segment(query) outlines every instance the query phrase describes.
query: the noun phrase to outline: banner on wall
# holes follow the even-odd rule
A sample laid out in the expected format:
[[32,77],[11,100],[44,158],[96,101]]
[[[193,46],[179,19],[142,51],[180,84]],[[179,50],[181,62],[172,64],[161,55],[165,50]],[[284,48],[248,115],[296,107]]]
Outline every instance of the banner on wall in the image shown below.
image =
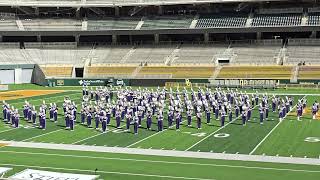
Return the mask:
[[64,173],[47,171],[28,169],[27,169],[25,170],[10,177],[10,178],[14,179],[33,180],[57,180],[94,180],[98,178],[100,176],[96,175],[88,175],[80,174]]

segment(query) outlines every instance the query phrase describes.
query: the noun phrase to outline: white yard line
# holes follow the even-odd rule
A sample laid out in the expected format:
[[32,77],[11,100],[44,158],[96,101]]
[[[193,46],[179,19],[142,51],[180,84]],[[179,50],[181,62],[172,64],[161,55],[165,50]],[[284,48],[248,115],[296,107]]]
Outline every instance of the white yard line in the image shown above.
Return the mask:
[[22,142],[25,142],[36,138],[44,136],[50,134],[64,130],[65,129],[59,129],[52,131],[42,134],[35,136],[22,140]]
[[130,173],[126,172],[108,171],[104,171],[96,170],[98,171],[90,170],[65,168],[50,167],[36,166],[25,165],[17,164],[0,164],[4,166],[24,167],[28,167],[40,169],[45,169],[60,170],[64,170],[76,172],[88,172],[93,173],[95,172],[103,174],[114,174],[130,176],[135,176],[150,177],[154,177],[164,179],[162,178],[173,179],[177,179],[194,180],[216,180],[214,179],[210,179],[198,178],[190,177],[174,176],[164,175],[148,174]]
[[[252,155],[260,146],[272,133],[284,120],[291,111],[296,108],[297,104],[286,114],[286,115],[283,119],[283,120],[278,122],[276,126],[260,141],[255,147],[249,154],[250,155]],[[308,95],[306,95],[302,98],[304,98]]]
[[163,132],[167,130],[168,129],[164,129],[164,130],[158,132],[144,138],[131,144],[125,147],[127,147],[128,148],[133,146],[137,144],[150,138]]
[[[72,143],[70,144],[78,144],[79,143],[87,140],[92,138],[105,134],[103,133],[98,133],[98,134],[85,138]],[[107,132],[118,129],[119,128],[114,128],[110,130],[107,130]],[[126,126],[126,123],[125,125],[120,126],[121,129],[123,127]]]
[[[239,116],[235,118],[231,121],[226,124],[224,125],[226,126],[221,127],[207,136],[203,138],[191,146],[184,150],[187,151],[191,149],[197,145],[213,135],[226,127],[232,123],[242,117],[241,116],[240,114]],[[252,110],[256,108],[258,105],[256,105]]]
[[[158,131],[158,132],[146,137],[142,139],[127,146],[126,147],[128,148],[133,146],[150,138],[157,135],[162,133],[168,130],[169,128],[168,126],[167,129],[163,129],[162,131]],[[186,121],[185,119],[183,122],[182,120],[182,123]],[[194,115],[193,117],[195,117]]]
[[3,130],[5,131],[0,131],[0,134],[6,132],[11,131],[17,129],[15,128],[10,128],[12,129]]

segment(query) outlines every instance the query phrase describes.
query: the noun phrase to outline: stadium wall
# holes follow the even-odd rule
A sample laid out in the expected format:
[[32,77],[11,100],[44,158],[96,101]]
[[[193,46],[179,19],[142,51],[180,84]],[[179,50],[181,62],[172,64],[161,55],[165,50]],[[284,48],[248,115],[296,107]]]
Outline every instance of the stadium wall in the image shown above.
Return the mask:
[[44,86],[48,86],[48,83],[46,79],[44,74],[39,65],[35,64],[37,65],[34,65],[34,70],[33,70],[31,82],[35,84],[41,85]]
[[0,84],[14,84],[31,83],[33,68],[34,70],[34,65],[32,64],[20,64],[18,65],[0,65]]

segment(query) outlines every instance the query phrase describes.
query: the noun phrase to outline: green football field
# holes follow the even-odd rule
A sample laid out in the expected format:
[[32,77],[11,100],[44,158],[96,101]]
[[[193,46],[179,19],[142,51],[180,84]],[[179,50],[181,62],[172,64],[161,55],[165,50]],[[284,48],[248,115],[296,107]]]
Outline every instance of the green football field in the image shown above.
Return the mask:
[[[64,130],[64,118],[60,109],[58,123],[54,123],[47,120],[47,128],[44,132],[21,118],[21,128],[15,129],[0,121],[0,141],[15,141],[60,144],[71,144],[91,146],[122,147],[145,149],[152,149],[182,151],[206,152],[232,154],[263,155],[285,157],[320,158],[320,120],[312,120],[311,112],[307,109],[303,116],[302,121],[297,121],[295,108],[291,111],[284,121],[279,122],[277,112],[269,114],[269,118],[262,126],[259,122],[259,116],[257,108],[253,109],[252,119],[246,126],[242,126],[240,119],[234,119],[223,127],[220,126],[220,122],[213,118],[210,125],[202,123],[202,129],[195,128],[195,119],[193,119],[193,127],[187,127],[185,122],[179,132],[174,129],[167,129],[167,120],[165,119],[165,130],[157,133],[156,119],[153,120],[152,130],[147,130],[144,121],[138,135],[119,129],[115,129],[115,120],[111,119],[111,124],[108,128],[108,132],[104,134],[99,131],[80,124],[79,119],[74,131]],[[258,162],[221,160],[179,157],[170,157],[124,154],[39,149],[10,147],[0,147],[0,167],[13,167],[8,176],[27,168],[55,171],[90,174],[94,174],[97,167],[97,174],[103,179],[230,179],[236,178],[242,179],[320,179],[320,167],[316,165],[304,165]],[[47,104],[54,102],[61,108],[64,97],[68,96],[79,105],[82,100],[81,87],[73,88],[54,88],[67,91],[53,94],[8,100],[9,104],[21,109],[25,100],[38,107],[44,99]],[[259,93],[278,93],[283,95],[292,94],[296,103],[299,98],[306,97],[308,101],[308,108],[316,100],[320,100],[320,91],[315,89],[306,90],[296,89],[265,90],[260,90]],[[22,89],[49,89],[32,85],[9,87],[13,90]],[[3,115],[1,111],[0,116],[2,120]],[[121,123],[123,129],[125,124]],[[252,92],[250,89],[245,91]]]

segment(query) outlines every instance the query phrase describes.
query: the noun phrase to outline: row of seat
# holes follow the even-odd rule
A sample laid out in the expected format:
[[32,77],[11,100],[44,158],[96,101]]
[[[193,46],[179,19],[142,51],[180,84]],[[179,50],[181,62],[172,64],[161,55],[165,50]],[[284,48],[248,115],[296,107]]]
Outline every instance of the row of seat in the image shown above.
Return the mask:
[[52,66],[40,66],[40,67],[47,78],[48,77],[70,77],[72,76],[73,66],[71,65],[54,65]]
[[[220,71],[217,77],[219,79],[290,79],[292,72],[293,66],[224,66]],[[210,78],[215,71],[215,67],[211,66],[204,66],[149,66],[143,67],[139,70],[134,78],[159,78],[163,77],[172,78]],[[89,78],[115,77],[122,78],[132,78],[132,74],[138,67],[129,65],[125,66],[97,66],[90,66],[86,68],[86,77]],[[44,65],[40,66],[44,74],[48,77],[71,77],[73,69],[72,65],[63,65]],[[320,66],[302,66],[299,68],[298,79],[308,80],[315,79],[320,79]]]
[[[59,31],[72,30],[82,30],[82,22],[74,19],[22,19],[21,22],[25,30],[55,30]],[[248,16],[238,15],[213,15],[207,16],[200,17],[195,25],[196,28],[241,27],[245,27],[246,25]],[[254,16],[250,25],[254,27],[267,26],[301,26],[302,14],[267,14],[265,15],[259,14]],[[138,28],[143,29],[162,29],[185,28],[190,28],[194,17],[160,17],[153,18],[143,18],[144,23]],[[124,18],[120,19],[93,20],[89,19],[87,22],[87,30],[96,30],[129,29],[135,29],[138,25],[140,20],[136,18]],[[19,29],[15,19],[8,19],[4,18],[0,20],[0,30],[17,30]],[[309,25],[319,25],[319,14],[313,13],[308,17],[310,18],[307,23]]]
[[226,79],[290,79],[292,72],[292,66],[224,66],[220,71],[220,72],[217,77],[217,78]]
[[301,66],[299,69],[298,79],[310,80],[319,79],[320,79],[320,66]]

